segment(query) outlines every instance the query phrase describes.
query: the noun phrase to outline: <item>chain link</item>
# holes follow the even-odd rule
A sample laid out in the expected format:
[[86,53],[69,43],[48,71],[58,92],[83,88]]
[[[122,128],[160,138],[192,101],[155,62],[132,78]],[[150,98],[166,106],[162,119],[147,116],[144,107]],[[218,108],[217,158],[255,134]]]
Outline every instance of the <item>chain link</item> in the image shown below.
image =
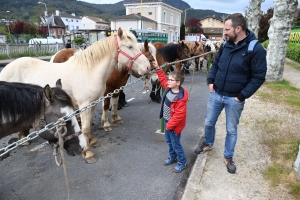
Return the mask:
[[[125,88],[130,86],[135,83],[142,80],[148,76],[156,72],[157,69],[154,69],[150,71],[148,75],[144,75],[130,82],[125,84],[125,85],[120,87],[119,89],[115,89],[113,92],[109,93],[105,96],[100,97],[99,99],[92,102],[86,106],[80,109],[75,110],[72,114],[63,117],[57,121],[56,122],[52,122],[48,124],[42,129],[38,131],[35,131],[31,133],[27,136],[5,147],[0,149],[0,159],[5,155],[19,146],[38,137],[42,132],[48,131],[55,128],[59,123],[64,122],[71,120],[71,118],[80,114],[86,110],[96,105],[101,102],[103,102],[106,98],[110,98],[115,94],[119,93],[121,91],[119,90],[124,90]],[[158,69],[164,67],[168,65],[172,65],[177,63],[182,62],[189,60],[194,59],[201,56],[206,55],[213,52],[206,52],[206,53],[195,56],[181,60],[176,61],[168,63],[166,63],[159,67]],[[131,71],[129,71],[129,74],[131,74]]]

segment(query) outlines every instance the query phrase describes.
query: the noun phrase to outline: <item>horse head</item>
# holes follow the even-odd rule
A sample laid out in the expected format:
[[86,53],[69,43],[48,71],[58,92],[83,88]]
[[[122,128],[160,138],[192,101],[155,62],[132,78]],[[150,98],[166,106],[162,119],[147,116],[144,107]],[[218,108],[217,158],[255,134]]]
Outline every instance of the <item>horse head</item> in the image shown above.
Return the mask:
[[117,49],[116,57],[120,65],[125,66],[134,73],[138,76],[139,75],[141,76],[150,72],[150,64],[147,58],[142,53],[138,47],[136,37],[129,31],[120,29],[119,27],[117,34],[114,35]]
[[[71,98],[65,91],[61,89],[62,87],[59,79],[56,84],[56,87],[52,88],[48,85],[45,86],[44,91],[44,109],[42,109],[44,112],[44,119],[47,123],[51,122],[55,122],[62,117],[71,115],[74,112],[73,105]],[[66,148],[67,154],[71,156],[80,155],[83,149],[85,149],[87,144],[85,138],[81,132],[79,125],[75,116],[73,116],[70,120],[66,121],[65,128],[66,126],[66,132],[64,138],[64,150]],[[49,131],[42,132],[40,135],[43,139],[47,140],[50,144],[59,142],[58,141],[54,134],[57,128]]]

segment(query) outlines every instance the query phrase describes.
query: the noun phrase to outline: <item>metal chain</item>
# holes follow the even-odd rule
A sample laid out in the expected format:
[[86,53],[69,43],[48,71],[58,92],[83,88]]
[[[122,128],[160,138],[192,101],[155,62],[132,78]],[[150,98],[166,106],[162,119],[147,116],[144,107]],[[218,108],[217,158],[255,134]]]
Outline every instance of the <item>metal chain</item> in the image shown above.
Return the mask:
[[[63,122],[65,122],[69,120],[74,116],[76,116],[80,114],[86,110],[96,105],[101,102],[102,102],[107,98],[111,98],[113,95],[118,93],[125,88],[130,86],[138,81],[142,80],[149,75],[144,75],[122,86],[119,89],[115,89],[113,92],[109,93],[105,96],[100,97],[99,99],[92,102],[86,106],[80,109],[75,110],[73,113],[68,116],[65,116],[55,122],[52,122],[48,124],[42,129],[38,131],[35,131],[31,133],[27,136],[5,147],[0,149],[0,158],[1,158],[6,154],[11,151],[15,149],[19,146],[38,137],[40,133],[51,130],[57,126],[55,125],[57,125],[62,122],[61,120],[63,120]],[[151,70],[149,73],[150,75],[156,71],[156,70],[166,66],[167,65],[171,65],[193,59],[210,53],[212,52],[206,52],[206,53],[195,56],[181,60],[163,64],[163,65],[156,69]]]

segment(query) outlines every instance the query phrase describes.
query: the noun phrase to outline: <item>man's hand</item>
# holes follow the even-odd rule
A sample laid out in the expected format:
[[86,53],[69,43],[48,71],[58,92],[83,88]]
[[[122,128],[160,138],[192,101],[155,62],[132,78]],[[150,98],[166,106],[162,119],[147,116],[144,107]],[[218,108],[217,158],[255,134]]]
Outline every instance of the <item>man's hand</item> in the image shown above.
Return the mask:
[[213,85],[214,84],[208,84],[208,87],[210,92],[214,92]]

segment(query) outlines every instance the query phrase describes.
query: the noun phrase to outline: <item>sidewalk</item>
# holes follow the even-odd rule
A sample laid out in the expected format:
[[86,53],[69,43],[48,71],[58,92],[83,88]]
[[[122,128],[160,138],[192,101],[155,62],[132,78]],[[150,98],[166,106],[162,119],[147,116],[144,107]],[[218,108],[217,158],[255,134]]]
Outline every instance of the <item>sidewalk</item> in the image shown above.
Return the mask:
[[[184,200],[204,199],[223,200],[223,199],[240,200],[248,199],[255,200],[286,199],[286,193],[281,190],[283,186],[277,186],[277,188],[270,188],[269,183],[263,177],[262,173],[266,167],[271,162],[268,151],[261,142],[261,133],[255,130],[255,121],[258,115],[264,115],[265,113],[259,111],[275,109],[270,105],[266,105],[261,103],[255,95],[248,99],[246,104],[240,121],[238,138],[234,160],[236,164],[237,168],[236,174],[232,174],[228,173],[225,165],[223,159],[224,144],[226,133],[226,118],[223,110],[216,125],[216,134],[215,143],[212,150],[206,153],[198,155],[186,185],[186,187],[181,199]],[[285,64],[283,78],[288,81],[294,86],[300,89],[300,71]],[[203,141],[203,127],[201,127],[201,141]],[[251,123],[254,124],[254,127],[248,125]],[[294,62],[288,59],[289,62]]]

